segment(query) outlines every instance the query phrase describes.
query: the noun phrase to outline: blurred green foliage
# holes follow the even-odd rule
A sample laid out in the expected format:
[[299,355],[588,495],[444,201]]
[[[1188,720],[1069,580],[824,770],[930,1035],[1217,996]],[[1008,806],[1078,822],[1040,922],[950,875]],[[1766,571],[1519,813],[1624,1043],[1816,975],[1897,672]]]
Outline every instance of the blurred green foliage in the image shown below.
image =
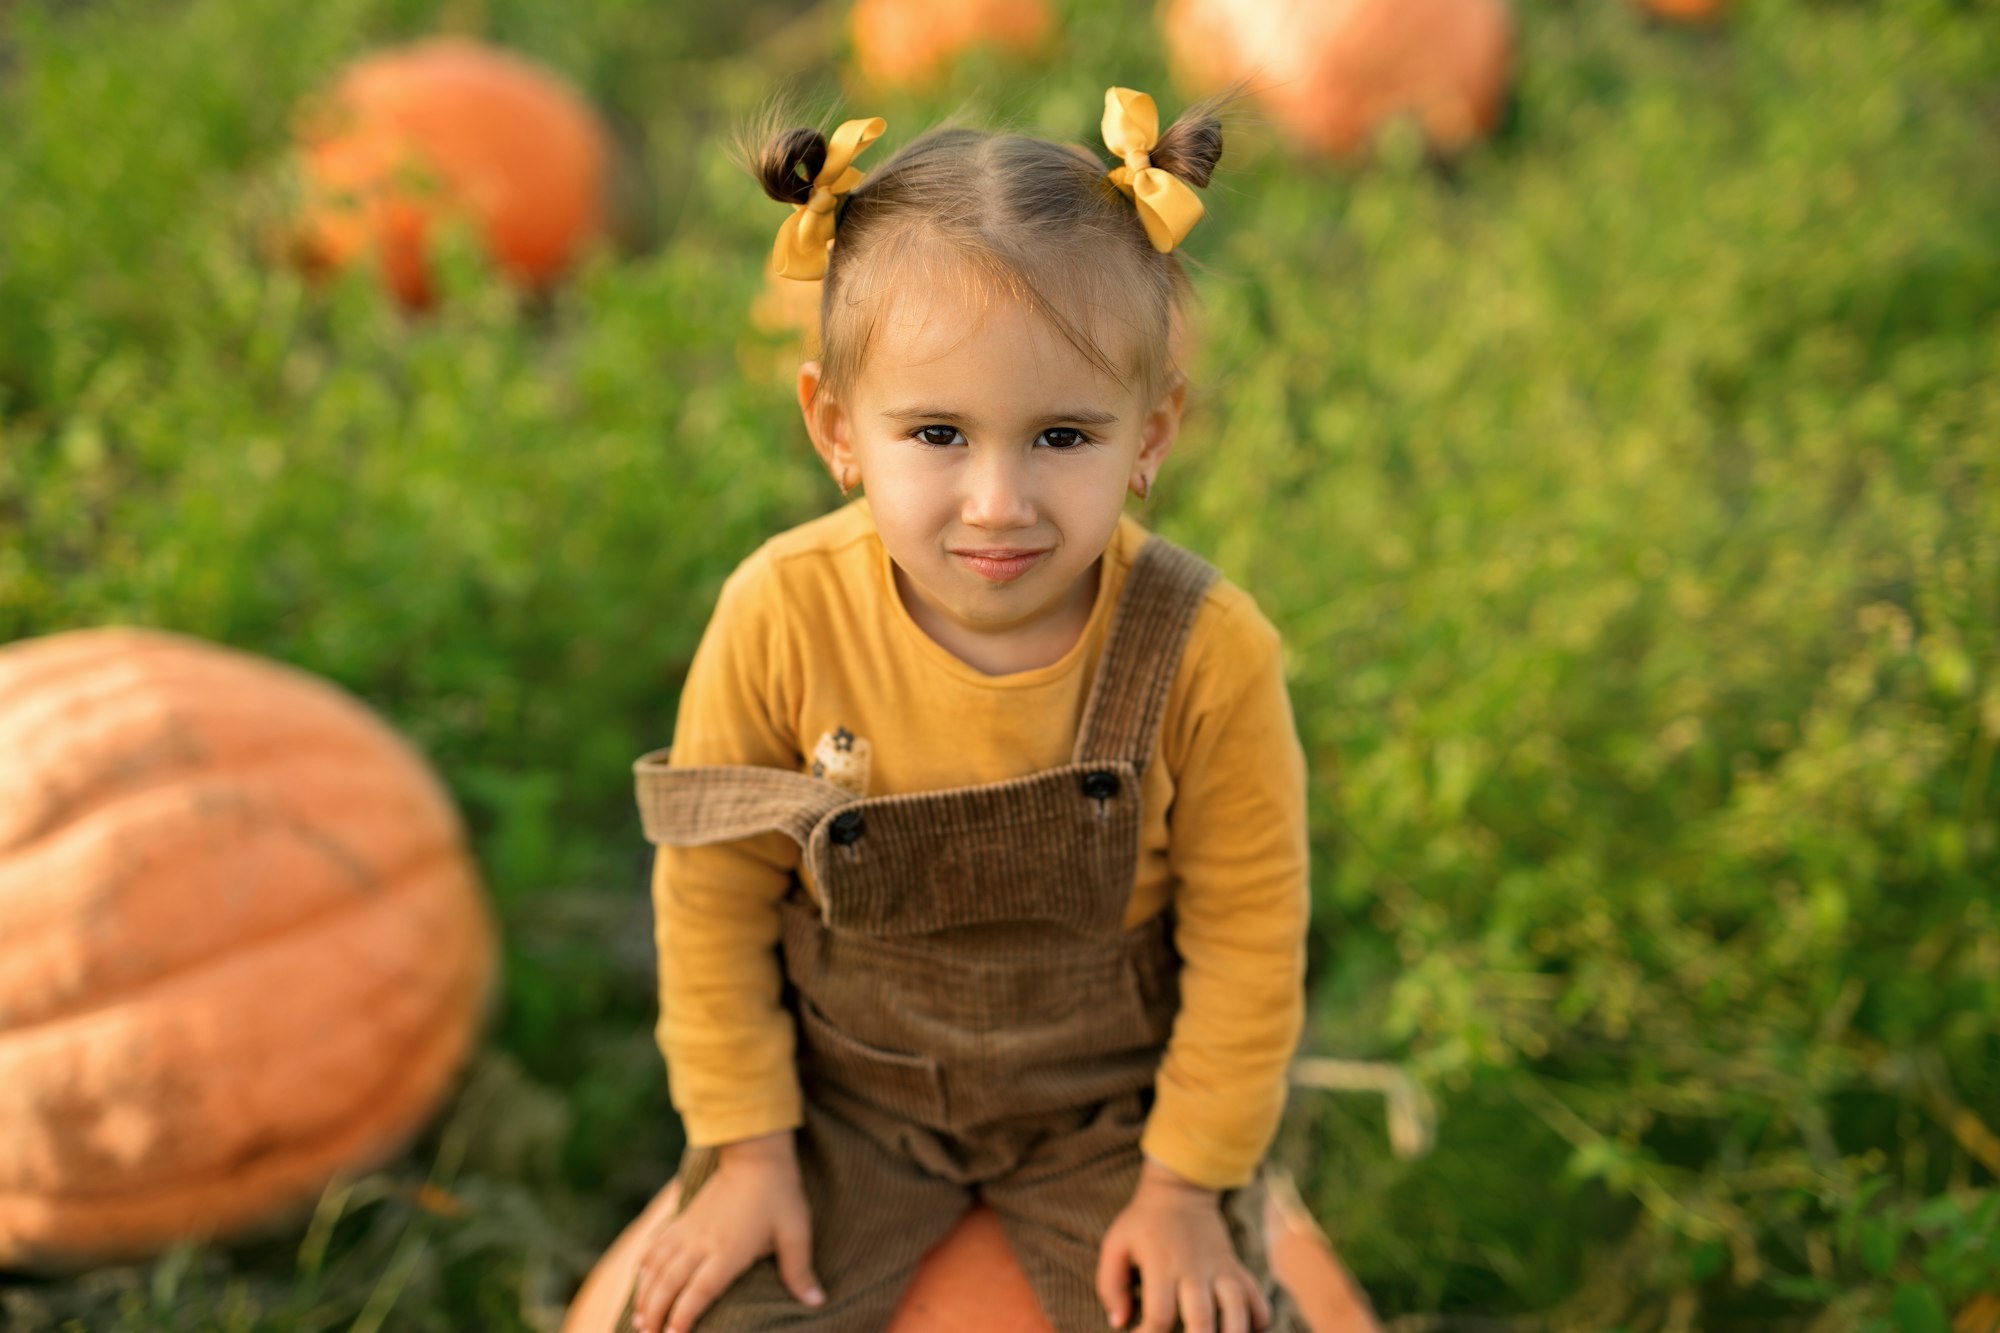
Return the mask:
[[[1517,102],[1497,140],[1444,167],[1395,133],[1364,170],[1300,160],[1246,110],[1190,253],[1202,263],[1196,410],[1147,521],[1217,560],[1281,626],[1315,787],[1314,1051],[1404,1062],[1439,1098],[1439,1146],[1412,1162],[1389,1156],[1376,1106],[1300,1093],[1278,1149],[1385,1315],[1434,1312],[1409,1327],[1688,1328],[1934,1329],[1978,1290],[2000,1290],[2000,476],[2000,11],[1982,0],[1746,0],[1713,32],[1657,27],[1617,0],[1524,3]],[[778,82],[834,88],[838,13],[781,5],[382,1],[33,4],[0,12],[0,641],[111,622],[167,626],[286,660],[340,681],[426,749],[462,802],[508,931],[508,988],[497,1035],[464,1094],[403,1164],[331,1191],[311,1229],[63,1281],[0,1284],[0,1311],[26,1328],[531,1328],[549,1320],[598,1249],[671,1170],[679,1145],[654,1047],[646,853],[629,800],[630,759],[667,739],[678,683],[722,576],[763,537],[834,503],[790,406],[786,347],[744,327],[778,210],[727,160],[727,132]],[[438,315],[405,319],[359,275],[316,291],[269,257],[288,200],[287,117],[344,59],[440,27],[482,32],[566,71],[604,107],[622,142],[621,239],[550,300],[519,303],[454,239]],[[1092,142],[1103,85],[1169,86],[1149,14],[1108,0],[1069,0],[1059,48],[1034,68],[975,55],[943,91],[870,100],[897,141],[953,110]],[[421,1206],[427,1178],[458,1210]]]

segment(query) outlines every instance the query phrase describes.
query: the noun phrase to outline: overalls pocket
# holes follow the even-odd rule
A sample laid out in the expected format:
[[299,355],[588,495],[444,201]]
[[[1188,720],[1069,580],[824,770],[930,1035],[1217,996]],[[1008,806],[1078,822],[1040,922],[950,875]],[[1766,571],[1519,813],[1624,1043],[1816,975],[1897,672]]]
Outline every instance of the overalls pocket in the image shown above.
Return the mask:
[[943,1075],[938,1061],[929,1057],[892,1051],[861,1041],[836,1026],[806,993],[800,993],[797,1000],[800,1019],[800,1067],[808,1077],[820,1077],[852,1097],[917,1122],[940,1129],[950,1124]]

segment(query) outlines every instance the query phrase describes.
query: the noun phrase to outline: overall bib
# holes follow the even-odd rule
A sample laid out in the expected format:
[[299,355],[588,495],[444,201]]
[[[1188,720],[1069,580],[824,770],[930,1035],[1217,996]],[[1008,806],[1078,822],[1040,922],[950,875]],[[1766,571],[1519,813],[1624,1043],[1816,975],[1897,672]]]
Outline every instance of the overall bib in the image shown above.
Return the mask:
[[[921,1257],[948,1233],[976,1196],[993,1208],[1051,1323],[1063,1333],[1106,1327],[1093,1282],[1102,1236],[1135,1190],[1155,1075],[1178,1008],[1178,966],[1169,911],[1128,932],[1123,925],[1139,866],[1141,785],[1178,663],[1215,568],[1155,534],[1144,543],[1119,598],[1070,763],[999,783],[871,798],[803,773],[750,765],[671,767],[663,750],[636,761],[638,803],[650,842],[694,846],[780,830],[798,842],[819,902],[795,879],[781,906],[785,1001],[796,1017],[805,1117],[796,1139],[826,1305],[803,1307],[782,1284],[773,1258],[757,1261],[698,1322],[701,1333],[778,1328],[873,1333],[885,1328]],[[1303,1328],[1270,1276],[1262,1235],[1263,1189],[1257,1182],[1222,1196],[1231,1241],[1277,1311],[1273,1329]],[[693,1148],[680,1165],[683,1207],[719,1164],[715,1149]]]

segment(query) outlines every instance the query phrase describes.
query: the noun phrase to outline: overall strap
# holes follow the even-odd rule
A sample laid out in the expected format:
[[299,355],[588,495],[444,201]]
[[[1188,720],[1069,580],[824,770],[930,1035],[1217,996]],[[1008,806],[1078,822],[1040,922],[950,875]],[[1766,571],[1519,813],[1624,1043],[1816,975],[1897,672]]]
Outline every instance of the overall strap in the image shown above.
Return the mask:
[[637,799],[646,838],[657,844],[692,846],[739,839],[774,830],[783,832],[805,848],[816,825],[828,813],[857,800],[852,792],[817,777],[781,769],[748,765],[670,766],[670,748],[647,752],[634,763]]
[[1087,702],[1075,750],[1075,763],[1127,760],[1143,773],[1164,711],[1168,693],[1198,611],[1219,571],[1204,559],[1156,534],[1150,534],[1136,557],[1114,612],[1108,640]]

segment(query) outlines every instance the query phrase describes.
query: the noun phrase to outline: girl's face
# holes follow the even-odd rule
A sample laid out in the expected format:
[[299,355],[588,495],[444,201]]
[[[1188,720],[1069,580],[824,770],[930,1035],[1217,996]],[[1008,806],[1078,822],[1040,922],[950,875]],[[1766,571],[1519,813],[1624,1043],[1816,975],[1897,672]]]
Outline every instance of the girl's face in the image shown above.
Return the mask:
[[817,362],[801,367],[800,399],[816,446],[837,479],[844,471],[865,487],[878,531],[897,569],[899,590],[914,620],[947,649],[990,675],[1024,670],[1059,659],[1081,633],[1095,599],[1097,562],[1116,529],[1127,489],[1150,481],[1175,440],[1184,392],[1179,386],[1154,404],[1098,371],[1027,306],[998,296],[982,309],[944,283],[896,299],[859,377],[839,401],[815,398],[821,376]]

